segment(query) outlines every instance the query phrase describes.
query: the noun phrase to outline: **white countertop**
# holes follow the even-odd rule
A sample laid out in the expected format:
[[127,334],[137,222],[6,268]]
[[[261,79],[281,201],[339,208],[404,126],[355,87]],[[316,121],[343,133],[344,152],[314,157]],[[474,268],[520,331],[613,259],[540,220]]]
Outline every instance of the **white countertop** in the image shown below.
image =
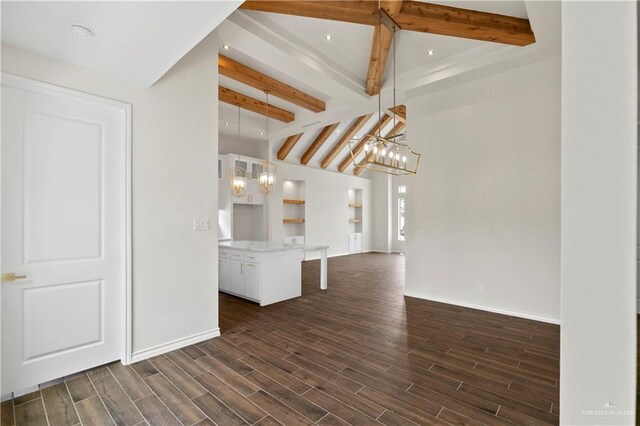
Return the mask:
[[310,251],[328,249],[328,246],[315,246],[295,244],[286,244],[268,241],[228,241],[218,243],[219,248],[224,248],[234,250],[238,250],[256,252],[271,252],[297,250]]

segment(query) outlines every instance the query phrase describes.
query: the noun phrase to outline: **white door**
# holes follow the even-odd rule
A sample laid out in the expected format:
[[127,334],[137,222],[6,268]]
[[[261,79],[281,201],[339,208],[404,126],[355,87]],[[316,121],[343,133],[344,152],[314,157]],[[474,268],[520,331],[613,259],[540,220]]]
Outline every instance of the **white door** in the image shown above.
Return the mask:
[[129,106],[120,103],[3,74],[2,89],[1,207],[2,257],[1,314],[2,330],[2,393],[11,392],[118,359],[123,356],[124,294],[127,274],[127,149]]

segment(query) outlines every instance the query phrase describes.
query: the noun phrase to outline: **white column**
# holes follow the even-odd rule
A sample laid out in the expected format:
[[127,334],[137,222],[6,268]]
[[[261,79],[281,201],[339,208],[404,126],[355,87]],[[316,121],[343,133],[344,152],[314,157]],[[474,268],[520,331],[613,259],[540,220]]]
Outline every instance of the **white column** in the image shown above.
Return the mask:
[[637,89],[637,27],[635,2],[572,2],[562,3],[562,118],[561,275],[562,282],[561,327],[560,424],[634,424],[636,367],[636,281]]

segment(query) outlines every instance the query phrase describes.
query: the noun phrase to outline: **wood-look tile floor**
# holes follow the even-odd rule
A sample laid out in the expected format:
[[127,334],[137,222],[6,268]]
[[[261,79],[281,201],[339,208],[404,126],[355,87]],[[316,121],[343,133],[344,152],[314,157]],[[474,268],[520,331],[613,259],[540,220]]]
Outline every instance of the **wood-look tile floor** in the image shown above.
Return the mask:
[[448,305],[403,297],[404,258],[398,255],[364,254],[329,259],[329,291],[319,291],[319,261],[303,263],[303,297],[264,308],[221,293],[220,304],[221,337],[128,366],[115,363],[75,375],[48,388],[2,403],[1,425],[92,425],[123,424],[182,425],[307,424],[331,425],[492,424],[558,424],[559,326]]

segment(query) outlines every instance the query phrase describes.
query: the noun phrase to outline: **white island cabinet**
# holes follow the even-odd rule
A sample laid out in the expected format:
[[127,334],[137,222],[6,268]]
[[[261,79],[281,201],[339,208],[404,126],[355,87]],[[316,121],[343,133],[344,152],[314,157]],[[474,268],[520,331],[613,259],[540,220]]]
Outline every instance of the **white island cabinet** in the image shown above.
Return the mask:
[[225,292],[257,302],[263,306],[301,296],[301,256],[304,246],[294,246],[269,242],[247,241],[219,243],[219,290]]

